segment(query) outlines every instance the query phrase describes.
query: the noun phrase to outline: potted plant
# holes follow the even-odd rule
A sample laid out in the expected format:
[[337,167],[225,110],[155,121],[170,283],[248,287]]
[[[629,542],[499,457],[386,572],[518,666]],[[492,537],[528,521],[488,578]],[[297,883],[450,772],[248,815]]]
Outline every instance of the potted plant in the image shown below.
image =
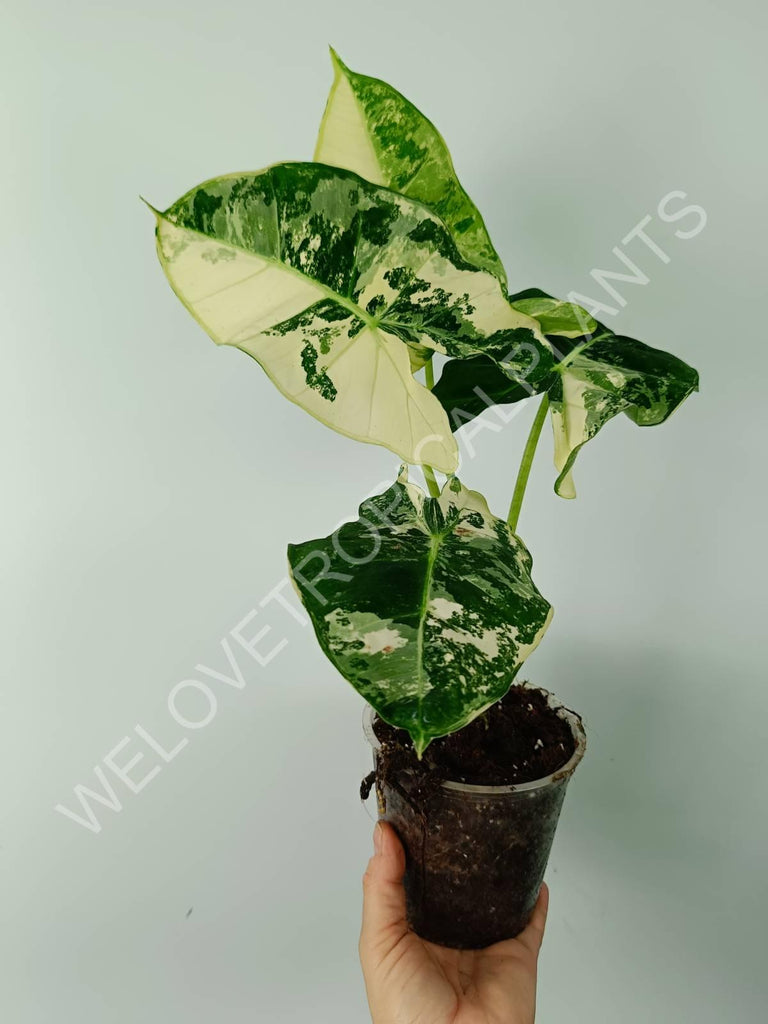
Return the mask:
[[[553,609],[533,583],[531,556],[515,531],[533,457],[546,418],[552,422],[557,495],[575,497],[572,473],[578,451],[621,412],[640,426],[662,423],[698,385],[697,373],[678,358],[607,329],[583,309],[534,288],[509,294],[506,274],[481,217],[457,179],[446,144],[432,123],[390,85],[350,71],[332,51],[334,78],[312,162],[277,163],[257,172],[224,175],[193,188],[162,213],[154,209],[159,260],[176,294],[216,343],[237,346],[256,360],[282,393],[326,425],[352,439],[384,446],[399,456],[404,466],[389,489],[362,502],[357,517],[329,536],[288,547],[291,576],[311,619],[322,650],[369,705],[365,729],[374,751],[379,812],[397,828],[407,853],[406,889],[410,921],[420,935],[446,945],[473,949],[518,933],[527,921],[541,883],[565,788],[586,746],[580,719],[545,691],[517,682],[519,670],[548,627]],[[492,513],[482,495],[459,478],[455,431],[489,406],[535,397],[539,403],[505,519]],[[414,483],[409,465],[422,468],[427,490]],[[435,355],[443,369],[435,383]]]

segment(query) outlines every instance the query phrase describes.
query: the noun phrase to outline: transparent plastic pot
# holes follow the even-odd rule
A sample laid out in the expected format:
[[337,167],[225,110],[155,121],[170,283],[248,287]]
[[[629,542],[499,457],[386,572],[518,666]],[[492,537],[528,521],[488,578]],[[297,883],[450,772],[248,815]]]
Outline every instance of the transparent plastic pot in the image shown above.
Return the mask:
[[364,714],[364,732],[373,750],[379,818],[392,824],[404,845],[406,856],[405,887],[409,925],[421,937],[440,945],[461,949],[479,949],[519,934],[529,921],[544,875],[568,783],[584,754],[587,743],[581,718],[544,689],[536,688],[546,696],[548,706],[569,725],[574,741],[574,753],[561,768],[541,779],[515,785],[473,785],[446,780],[429,793],[416,792],[412,772],[404,770],[382,782],[379,767],[380,742],[374,731],[375,712],[368,706]]

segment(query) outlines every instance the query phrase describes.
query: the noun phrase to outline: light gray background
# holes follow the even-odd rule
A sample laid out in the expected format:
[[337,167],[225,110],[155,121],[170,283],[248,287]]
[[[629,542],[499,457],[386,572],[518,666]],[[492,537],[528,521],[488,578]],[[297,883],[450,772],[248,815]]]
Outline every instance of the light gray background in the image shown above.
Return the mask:
[[[334,435],[284,400],[245,355],[213,346],[172,295],[154,255],[152,219],[137,194],[162,208],[207,176],[310,157],[331,76],[327,42],[354,68],[393,81],[437,123],[508,267],[511,286],[598,293],[589,269],[618,267],[610,251],[643,218],[672,261],[665,266],[636,242],[630,252],[652,279],[646,287],[625,286],[628,305],[612,323],[697,365],[703,388],[667,425],[647,431],[616,421],[579,458],[576,503],[552,495],[551,440],[544,436],[519,529],[534,553],[537,584],[556,606],[555,621],[526,674],[582,711],[589,727],[589,753],[572,784],[549,870],[553,904],[541,966],[540,1022],[754,1022],[765,1008],[766,881],[765,462],[763,293],[765,276],[764,5],[754,2],[481,2],[300,3],[135,1],[118,5],[77,1],[5,5],[2,42],[2,529],[2,817],[0,841],[0,1007],[14,1024],[305,1021],[354,1024],[367,1019],[356,955],[360,879],[369,850],[371,825],[355,794],[370,759],[360,731],[361,701],[320,655],[311,634],[273,603],[248,627],[272,626],[259,649],[289,641],[265,669],[238,653],[249,683],[243,692],[212,682],[220,701],[216,717],[135,797],[113,778],[123,811],[96,807],[104,829],[95,835],[52,809],[76,804],[73,791],[137,723],[170,748],[184,733],[165,707],[170,689],[203,665],[226,668],[220,640],[284,577],[285,543],[326,534],[396,468],[393,456]],[[532,409],[498,432],[484,431],[462,473],[503,515]],[[707,228],[683,241],[654,212],[672,188],[707,209]],[[159,760],[136,736],[116,760],[146,751],[136,779]],[[186,693],[188,716],[202,713]]]

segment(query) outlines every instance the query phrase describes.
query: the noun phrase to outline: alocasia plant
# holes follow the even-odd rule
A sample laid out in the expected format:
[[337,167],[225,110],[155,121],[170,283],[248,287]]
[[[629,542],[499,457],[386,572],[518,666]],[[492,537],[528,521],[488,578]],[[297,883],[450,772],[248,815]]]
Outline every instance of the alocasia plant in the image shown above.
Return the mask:
[[[457,179],[446,143],[433,124],[396,90],[382,81],[353,72],[332,52],[334,78],[312,163],[277,163],[263,170],[214,178],[192,189],[165,211],[154,210],[159,259],[176,294],[214,341],[240,348],[255,359],[282,393],[326,425],[350,438],[386,446],[406,463],[423,466],[428,494],[409,480],[406,466],[388,491],[361,504],[358,519],[323,539],[288,546],[290,572],[326,655],[385,721],[408,730],[420,755],[432,739],[458,730],[504,695],[546,629],[553,610],[531,581],[532,558],[515,532],[533,455],[548,411],[553,425],[557,494],[575,497],[571,471],[578,450],[620,411],[639,425],[661,424],[698,385],[698,374],[679,358],[608,330],[579,307],[534,288],[509,295],[506,274],[479,212]],[[492,404],[514,402],[541,395],[505,521],[492,515],[483,497],[459,481],[456,430]],[[432,365],[435,352],[449,357],[436,384]],[[434,470],[448,477],[440,489]]]

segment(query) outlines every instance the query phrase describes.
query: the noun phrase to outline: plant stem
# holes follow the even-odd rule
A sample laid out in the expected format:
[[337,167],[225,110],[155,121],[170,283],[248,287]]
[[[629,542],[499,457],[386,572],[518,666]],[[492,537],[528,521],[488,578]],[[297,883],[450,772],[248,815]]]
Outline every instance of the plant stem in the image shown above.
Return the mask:
[[437,499],[440,495],[440,488],[437,482],[434,471],[429,465],[423,463],[422,468],[430,496]]
[[[440,494],[440,489],[436,479],[434,471],[431,466],[424,464],[422,467],[430,496],[436,499]],[[434,369],[432,361],[432,355],[425,365],[425,379],[426,387],[431,391],[435,383],[434,374]]]
[[530,431],[523,454],[515,485],[507,521],[512,532],[516,531],[523,500],[537,445],[546,416],[549,404],[549,396],[545,393],[539,406]]

